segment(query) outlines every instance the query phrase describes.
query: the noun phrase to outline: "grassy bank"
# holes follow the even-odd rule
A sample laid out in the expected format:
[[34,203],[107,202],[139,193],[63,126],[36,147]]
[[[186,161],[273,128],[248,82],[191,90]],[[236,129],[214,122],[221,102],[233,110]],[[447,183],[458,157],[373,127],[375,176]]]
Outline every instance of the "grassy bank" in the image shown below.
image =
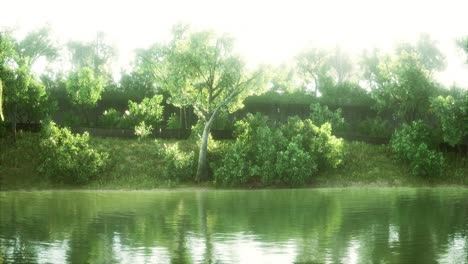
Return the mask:
[[[111,161],[106,171],[97,178],[92,178],[87,185],[78,187],[55,183],[43,177],[37,168],[40,162],[39,136],[26,134],[20,137],[16,144],[0,138],[0,190],[35,189],[66,189],[70,188],[99,189],[145,189],[175,187],[201,186],[194,183],[170,184],[162,178],[164,163],[159,154],[164,145],[179,144],[180,148],[185,151],[198,148],[195,144],[188,141],[179,141],[169,140],[155,141],[151,140],[141,141],[130,139],[100,138],[93,138],[91,143],[96,149],[110,152]],[[315,176],[307,187],[336,187],[361,186],[468,186],[468,165],[467,158],[457,158],[451,154],[446,154],[447,167],[443,176],[435,179],[428,179],[411,176],[409,169],[406,165],[395,160],[388,146],[380,145],[372,145],[355,142],[347,142],[345,146],[346,150],[346,157],[342,166],[337,169],[328,169]],[[210,187],[211,183],[205,183],[200,187]]]

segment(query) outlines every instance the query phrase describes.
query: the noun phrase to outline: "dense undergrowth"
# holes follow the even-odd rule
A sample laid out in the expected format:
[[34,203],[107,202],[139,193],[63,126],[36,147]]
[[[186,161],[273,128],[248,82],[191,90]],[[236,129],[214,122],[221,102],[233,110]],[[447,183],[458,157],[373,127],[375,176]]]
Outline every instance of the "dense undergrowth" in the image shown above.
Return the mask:
[[[196,153],[197,145],[195,141],[153,140],[143,140],[108,138],[89,138],[89,145],[97,151],[109,153],[109,159],[106,170],[92,177],[83,185],[75,185],[65,182],[59,182],[46,176],[39,170],[41,163],[40,135],[27,133],[20,134],[16,144],[9,140],[0,139],[0,190],[39,189],[70,189],[75,188],[98,189],[143,189],[196,186],[205,187],[214,185],[212,181],[201,184],[195,184],[192,177],[186,169],[193,165],[193,161],[190,157]],[[445,161],[443,172],[440,177],[431,178],[412,175],[410,166],[406,163],[401,162],[394,154],[390,146],[382,145],[372,145],[360,142],[344,142],[343,143],[344,154],[341,165],[337,168],[327,167],[312,176],[299,186],[308,187],[384,186],[468,186],[468,163],[466,158],[460,157],[452,153],[444,153]],[[212,141],[209,158],[211,162],[221,158],[226,149],[236,143],[229,141]],[[245,188],[255,188],[262,187],[257,181],[239,186]],[[179,160],[166,158],[165,152],[173,153],[178,151]],[[274,184],[269,187],[288,187],[283,184]],[[181,173],[185,176],[177,180],[172,178]]]

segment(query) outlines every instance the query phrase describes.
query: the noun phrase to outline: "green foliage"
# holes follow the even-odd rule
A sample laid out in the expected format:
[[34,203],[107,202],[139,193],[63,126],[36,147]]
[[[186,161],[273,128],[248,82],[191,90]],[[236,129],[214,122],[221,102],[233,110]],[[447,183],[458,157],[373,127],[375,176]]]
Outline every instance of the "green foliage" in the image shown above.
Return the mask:
[[236,142],[228,148],[225,155],[218,164],[213,164],[216,184],[232,186],[250,184],[260,184],[264,186],[277,185],[299,186],[304,184],[319,170],[328,167],[337,167],[342,161],[342,140],[331,135],[331,124],[326,123],[319,127],[314,125],[310,119],[302,120],[296,117],[289,119],[287,124],[279,127],[270,126],[268,118],[259,114],[254,115],[248,114],[245,119],[236,122]]
[[135,126],[134,130],[134,134],[138,137],[139,140],[146,138],[152,133],[153,129],[154,128],[150,125],[145,124],[145,121],[141,121],[139,125]]
[[145,98],[139,103],[129,101],[128,106],[128,111],[124,116],[125,121],[131,126],[135,126],[139,124],[143,121],[148,125],[156,127],[162,122],[163,116],[164,107],[161,105],[163,100],[163,95],[156,95],[151,98]]
[[442,154],[437,152],[430,147],[432,142],[429,128],[421,121],[415,121],[410,125],[404,124],[401,129],[397,130],[393,135],[391,141],[391,146],[394,152],[400,160],[404,161],[409,163],[412,170],[413,175],[430,177],[433,176],[439,176],[442,172],[444,161]]
[[327,122],[320,126],[317,126],[309,119],[302,120],[297,117],[290,117],[287,124],[280,128],[288,141],[292,141],[295,136],[302,135],[302,148],[312,156],[317,164],[318,169],[329,167],[335,168],[342,163],[343,155],[343,140],[337,138],[331,134],[332,130],[331,124]]
[[141,125],[143,121],[146,127],[150,126],[153,128],[158,127],[161,123],[163,118],[163,114],[164,108],[162,105],[163,95],[156,95],[151,98],[145,98],[139,103],[131,101],[128,102],[128,109],[122,114],[113,108],[107,109],[99,119],[99,121],[102,126],[109,127],[134,128]]
[[[432,110],[438,119],[443,133],[443,140],[452,146],[461,143],[465,136],[468,136],[468,131],[466,127],[466,117],[468,113],[468,105],[463,100],[463,98],[455,98],[451,96],[444,97],[440,96],[431,100],[431,106]],[[465,92],[465,98],[468,97]]]
[[3,122],[4,121],[3,108],[3,87],[1,79],[0,80],[0,122]]
[[84,67],[76,72],[71,73],[67,81],[66,86],[67,91],[73,102],[73,103],[82,107],[90,108],[94,106],[101,97],[101,95],[104,89],[100,78],[95,76],[95,74],[89,67]]
[[102,78],[102,83],[108,83],[111,79],[111,62],[116,58],[117,52],[116,48],[106,43],[105,33],[98,32],[95,39],[91,42],[85,43],[77,41],[70,41],[67,45],[68,51],[69,49],[72,64],[75,69],[87,68],[91,69],[94,74],[100,78]]
[[466,36],[458,40],[457,41],[458,46],[464,51],[467,56],[466,59],[467,64],[468,62],[468,36]]
[[342,82],[340,83],[332,84],[322,87],[320,101],[326,104],[331,105],[355,105],[370,106],[374,104],[374,102],[369,93],[358,84],[351,82]]
[[105,168],[109,158],[107,153],[97,151],[90,147],[89,142],[89,134],[85,132],[84,134],[72,134],[70,130],[66,128],[59,128],[52,121],[48,125],[43,128],[42,137],[40,144],[42,152],[43,161],[39,168],[42,173],[48,177],[57,181],[74,184],[85,184],[92,178],[97,177]]
[[170,184],[192,180],[196,170],[196,166],[195,153],[194,151],[185,152],[181,150],[178,144],[168,145],[164,144],[164,148],[162,153],[163,157],[164,167],[162,173],[163,178],[167,184]]
[[167,122],[167,128],[172,129],[176,129],[180,128],[180,120],[179,116],[175,113],[172,113],[168,119]]
[[313,124],[320,126],[328,122],[329,123],[331,124],[334,129],[339,128],[343,126],[345,122],[341,114],[341,109],[339,108],[335,111],[334,112],[330,110],[329,110],[328,106],[324,105],[322,105],[319,103],[314,103],[310,105],[310,112],[311,110],[310,118]]
[[303,140],[301,135],[297,135],[287,144],[286,150],[282,151],[280,150],[277,154],[276,162],[274,166],[275,171],[278,176],[277,182],[273,182],[273,184],[289,183],[291,185],[295,186],[299,186],[303,185],[309,177],[311,173],[316,171],[317,165],[310,154],[305,151],[302,147]]
[[110,109],[104,111],[103,115],[99,118],[99,124],[105,127],[120,127],[121,125],[122,118],[122,114],[115,109],[114,108],[110,108]]

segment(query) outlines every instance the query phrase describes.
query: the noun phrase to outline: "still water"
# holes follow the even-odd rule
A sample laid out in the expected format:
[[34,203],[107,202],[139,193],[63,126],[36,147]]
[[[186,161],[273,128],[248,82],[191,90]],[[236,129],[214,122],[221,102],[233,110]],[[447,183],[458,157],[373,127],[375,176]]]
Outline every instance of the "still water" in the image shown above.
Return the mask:
[[0,193],[0,263],[244,263],[468,263],[468,189],[322,189],[231,191],[133,191],[129,192],[113,191],[86,191],[6,192]]

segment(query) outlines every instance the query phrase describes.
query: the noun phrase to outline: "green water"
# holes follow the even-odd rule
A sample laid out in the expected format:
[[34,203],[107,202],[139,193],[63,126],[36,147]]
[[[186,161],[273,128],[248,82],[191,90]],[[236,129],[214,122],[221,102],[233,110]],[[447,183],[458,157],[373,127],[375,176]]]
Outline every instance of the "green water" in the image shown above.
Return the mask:
[[468,189],[302,189],[296,190],[223,191],[179,191],[141,192],[99,191],[7,192],[0,193],[0,263],[243,263],[468,263]]

